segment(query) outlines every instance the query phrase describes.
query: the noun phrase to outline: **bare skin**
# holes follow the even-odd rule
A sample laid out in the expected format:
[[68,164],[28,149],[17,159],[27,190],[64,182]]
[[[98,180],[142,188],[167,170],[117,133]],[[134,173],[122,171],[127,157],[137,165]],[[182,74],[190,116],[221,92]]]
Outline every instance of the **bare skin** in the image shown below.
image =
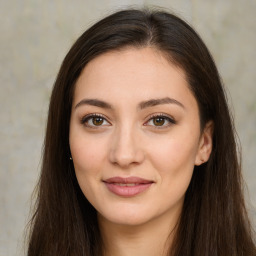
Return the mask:
[[[143,255],[152,256],[164,256],[172,242],[175,227],[181,214],[185,193],[189,185],[195,165],[199,165],[208,160],[212,147],[212,125],[210,121],[201,133],[198,105],[188,86],[183,70],[167,61],[158,51],[149,47],[141,49],[130,48],[119,51],[110,52],[95,58],[87,64],[77,82],[74,94],[70,125],[70,133],[69,138],[72,157],[78,182],[84,194],[98,212],[99,225],[105,246],[105,256],[139,256]],[[139,182],[129,181],[133,177],[146,180],[146,185]],[[121,177],[121,181],[108,181],[117,177]]]
[[105,250],[104,256],[112,256],[147,255],[153,256],[162,255],[166,255],[170,245],[172,242],[175,231],[175,225],[174,221],[178,218],[175,218],[180,215],[178,211],[176,216],[172,219],[167,218],[160,221],[156,219],[148,223],[136,226],[113,225],[113,223],[109,223],[100,216],[99,217],[99,222],[101,230],[102,235],[104,240]]

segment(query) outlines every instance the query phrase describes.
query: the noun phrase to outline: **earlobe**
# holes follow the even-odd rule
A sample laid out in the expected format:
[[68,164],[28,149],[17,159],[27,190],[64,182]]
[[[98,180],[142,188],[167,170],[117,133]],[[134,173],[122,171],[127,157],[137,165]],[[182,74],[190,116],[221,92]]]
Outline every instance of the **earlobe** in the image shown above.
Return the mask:
[[214,126],[213,121],[209,121],[205,126],[205,127],[200,139],[199,144],[198,150],[195,161],[195,165],[198,166],[208,161],[209,158],[212,151],[212,147],[213,135]]

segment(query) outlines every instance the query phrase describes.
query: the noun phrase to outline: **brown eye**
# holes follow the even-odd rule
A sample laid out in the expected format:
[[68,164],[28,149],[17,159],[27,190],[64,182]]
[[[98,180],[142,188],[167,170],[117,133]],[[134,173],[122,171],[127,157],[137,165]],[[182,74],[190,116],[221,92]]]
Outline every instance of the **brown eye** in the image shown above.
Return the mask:
[[88,115],[84,117],[81,121],[82,124],[90,128],[94,128],[103,126],[107,126],[111,125],[104,117],[94,114],[92,115]]
[[144,125],[151,126],[157,128],[166,128],[173,124],[176,124],[176,121],[172,118],[168,116],[162,115],[154,115],[156,116],[152,116]]
[[102,125],[104,120],[103,118],[99,117],[93,117],[92,120],[93,125],[98,126]]
[[155,126],[163,126],[165,124],[166,118],[160,117],[155,117],[157,118],[153,118],[153,122]]

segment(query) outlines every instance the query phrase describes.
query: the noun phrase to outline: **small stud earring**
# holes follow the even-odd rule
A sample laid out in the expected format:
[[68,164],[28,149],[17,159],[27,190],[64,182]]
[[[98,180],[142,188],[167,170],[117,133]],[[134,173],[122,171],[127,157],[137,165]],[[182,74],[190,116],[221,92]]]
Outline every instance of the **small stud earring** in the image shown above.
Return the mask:
[[71,162],[73,160],[71,156],[70,157]]

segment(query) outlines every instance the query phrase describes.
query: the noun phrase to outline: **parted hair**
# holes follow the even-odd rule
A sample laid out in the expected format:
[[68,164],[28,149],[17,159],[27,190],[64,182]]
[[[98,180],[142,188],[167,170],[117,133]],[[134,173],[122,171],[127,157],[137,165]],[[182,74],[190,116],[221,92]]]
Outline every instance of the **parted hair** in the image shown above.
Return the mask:
[[244,200],[243,182],[241,172],[240,155],[236,140],[232,117],[227,104],[227,98],[215,64],[207,48],[199,36],[190,25],[175,15],[162,10],[136,9],[125,9],[114,13],[102,19],[87,30],[78,38],[65,57],[58,74],[51,94],[43,153],[40,179],[37,186],[37,199],[34,212],[30,224],[30,234],[28,244],[28,256],[97,256],[104,255],[103,245],[97,221],[97,212],[87,200],[81,191],[76,178],[73,164],[70,160],[69,137],[69,127],[74,88],[77,80],[86,64],[96,57],[110,51],[121,50],[127,47],[133,47],[137,48],[150,47],[157,49],[170,61],[184,70],[189,87],[198,103],[200,113],[201,131],[210,119],[214,123],[213,142],[212,152],[208,162],[200,166],[195,166],[190,184],[186,192],[182,212],[178,222],[174,240],[170,247],[167,255],[172,256],[256,256],[256,250],[254,240],[254,234],[248,218]]

